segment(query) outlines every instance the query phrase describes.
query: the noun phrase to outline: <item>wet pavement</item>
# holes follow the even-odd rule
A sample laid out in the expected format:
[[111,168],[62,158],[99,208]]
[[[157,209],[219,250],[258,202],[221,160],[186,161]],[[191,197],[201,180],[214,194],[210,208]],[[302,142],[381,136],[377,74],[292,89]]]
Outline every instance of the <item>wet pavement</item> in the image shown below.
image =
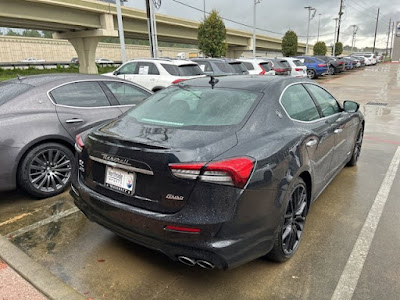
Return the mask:
[[[31,257],[87,298],[98,299],[265,299],[331,299],[361,230],[373,204],[400,142],[400,64],[381,64],[364,70],[351,71],[347,74],[318,79],[317,82],[328,88],[340,101],[353,100],[359,102],[366,119],[365,137],[360,161],[356,167],[343,169],[314,204],[308,216],[305,232],[299,250],[291,260],[282,264],[272,263],[262,258],[228,271],[209,271],[195,267],[191,268],[169,260],[164,255],[124,240],[98,225],[90,222],[74,207],[72,199],[67,192],[49,199],[37,201],[19,192],[0,193],[0,232]],[[400,299],[400,217],[400,200],[399,171],[390,190],[384,209],[354,292],[353,299]],[[367,105],[371,101],[382,105]]]

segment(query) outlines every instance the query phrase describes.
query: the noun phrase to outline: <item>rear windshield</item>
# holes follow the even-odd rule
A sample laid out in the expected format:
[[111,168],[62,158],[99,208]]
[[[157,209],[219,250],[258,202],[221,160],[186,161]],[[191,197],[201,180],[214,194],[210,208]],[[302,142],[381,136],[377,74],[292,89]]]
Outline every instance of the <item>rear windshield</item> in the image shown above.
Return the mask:
[[261,64],[260,62],[260,67],[261,65],[263,69],[264,68],[267,72],[273,69],[272,68],[272,67],[270,62],[262,62]]
[[219,69],[224,73],[234,73],[235,71],[231,65],[227,63],[223,62],[215,62],[215,64],[218,68]]
[[235,70],[236,73],[240,73],[240,74],[248,70],[246,68],[243,63],[237,62],[231,62],[233,63],[229,63],[231,67]]
[[239,124],[242,122],[258,98],[258,93],[242,90],[221,88],[201,87],[175,86],[163,90],[151,96],[134,110],[130,110],[122,119],[131,118],[140,123],[176,127],[203,126],[227,126]]
[[293,60],[293,62],[295,65],[296,66],[304,66],[304,64],[299,60]]
[[161,64],[164,68],[170,75],[175,76],[193,76],[205,74],[203,72],[197,64],[191,64],[176,66],[178,65],[166,64]]
[[243,62],[243,63],[247,69],[248,70],[254,70],[254,67],[252,63],[250,62]]
[[1,105],[18,96],[32,88],[33,88],[33,86],[26,84],[20,83],[16,83],[4,82],[0,84],[0,105]]
[[288,62],[284,60],[281,60],[277,61],[280,66],[284,68],[290,68],[290,66]]

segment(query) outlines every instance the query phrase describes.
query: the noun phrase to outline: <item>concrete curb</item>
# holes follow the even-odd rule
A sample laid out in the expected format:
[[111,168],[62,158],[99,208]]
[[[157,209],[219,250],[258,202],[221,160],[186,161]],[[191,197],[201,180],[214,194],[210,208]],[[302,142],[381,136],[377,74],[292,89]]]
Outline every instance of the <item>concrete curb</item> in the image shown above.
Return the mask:
[[75,290],[63,282],[59,279],[47,269],[33,260],[26,254],[4,237],[0,235],[0,258],[16,271],[19,274],[45,296],[50,299],[61,300],[78,300],[87,299],[80,294]]

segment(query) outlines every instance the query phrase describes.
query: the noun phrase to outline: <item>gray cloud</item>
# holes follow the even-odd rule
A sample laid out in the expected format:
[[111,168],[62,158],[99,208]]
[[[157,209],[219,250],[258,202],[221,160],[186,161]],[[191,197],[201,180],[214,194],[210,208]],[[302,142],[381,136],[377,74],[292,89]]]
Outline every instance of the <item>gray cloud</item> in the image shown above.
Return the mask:
[[[294,30],[299,36],[299,41],[304,41],[307,30],[307,10],[303,7],[308,6],[316,7],[317,11],[315,18],[310,22],[310,42],[315,44],[318,26],[318,17],[320,13],[320,39],[328,44],[333,42],[335,22],[333,19],[338,15],[340,0],[263,0],[257,6],[257,27],[282,34],[274,34],[260,30],[256,32],[280,38],[288,29]],[[393,21],[400,21],[400,6],[395,6],[393,0],[344,0],[344,13],[342,17],[341,33],[340,40],[346,45],[350,45],[352,37],[352,24],[359,26],[356,39],[356,47],[369,47],[373,45],[377,8],[380,7],[380,14],[377,38],[377,47],[385,48],[389,19]],[[244,24],[253,25],[253,0],[206,0],[206,11],[217,9],[221,16]],[[203,19],[203,13],[190,8],[171,0],[162,0],[162,5],[158,12],[160,13],[198,21]],[[178,0],[196,8],[203,9],[203,0]],[[146,1],[129,0],[125,5],[136,8],[144,9]],[[227,21],[224,21],[227,27],[250,31],[250,28]]]

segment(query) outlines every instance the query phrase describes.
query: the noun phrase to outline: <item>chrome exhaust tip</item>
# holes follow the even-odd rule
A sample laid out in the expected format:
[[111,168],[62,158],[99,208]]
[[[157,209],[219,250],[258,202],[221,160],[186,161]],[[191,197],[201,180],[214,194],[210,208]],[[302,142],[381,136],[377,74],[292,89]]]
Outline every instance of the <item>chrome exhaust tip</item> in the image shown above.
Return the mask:
[[211,270],[212,269],[216,266],[215,265],[207,261],[202,260],[198,260],[197,263],[199,266],[205,269]]
[[178,256],[178,261],[186,265],[190,266],[194,266],[196,263],[197,262],[193,259],[189,258],[185,256]]

